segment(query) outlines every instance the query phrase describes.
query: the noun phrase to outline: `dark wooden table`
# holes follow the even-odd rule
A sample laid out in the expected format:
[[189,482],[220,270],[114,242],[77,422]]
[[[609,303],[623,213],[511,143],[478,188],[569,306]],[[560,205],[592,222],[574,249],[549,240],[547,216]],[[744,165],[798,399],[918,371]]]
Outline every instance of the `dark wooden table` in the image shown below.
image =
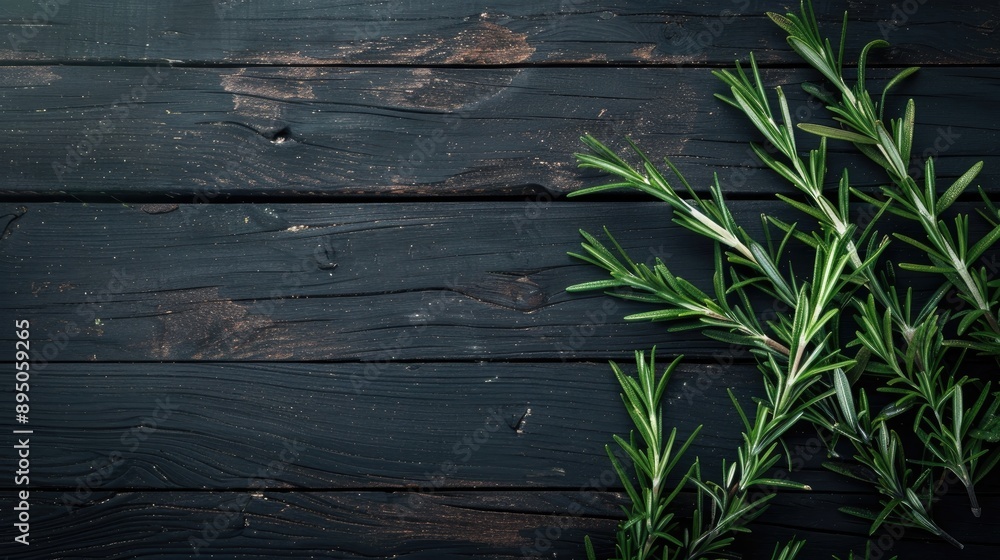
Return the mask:
[[[603,447],[629,428],[607,360],[630,361],[631,351],[659,345],[660,359],[685,354],[665,414],[683,435],[706,424],[692,451],[713,469],[736,448],[740,430],[725,389],[747,400],[761,390],[749,355],[690,333],[669,334],[662,325],[625,323],[622,316],[646,307],[597,295],[567,295],[565,286],[600,275],[565,255],[579,245],[578,231],[610,226],[627,248],[699,282],[709,275],[711,247],[676,228],[664,206],[632,196],[567,201],[564,194],[600,179],[575,168],[578,137],[587,131],[618,146],[630,134],[652,155],[671,157],[700,189],[718,172],[739,220],[754,225],[762,212],[786,214],[772,194],[790,190],[749,157],[750,126],[711,96],[723,89],[710,73],[754,51],[771,85],[785,84],[797,117],[822,123],[829,117],[796,86],[816,76],[798,61],[763,12],[794,9],[793,2],[593,2],[581,0],[466,2],[267,0],[178,1],[28,0],[3,3],[0,81],[0,264],[3,355],[2,555],[9,558],[582,558],[582,537],[589,533],[606,556],[623,499]],[[985,159],[981,184],[993,193],[1000,184],[1000,6],[993,2],[907,0],[896,5],[819,0],[816,7],[828,31],[850,9],[849,59],[871,38],[886,37],[894,46],[873,56],[873,81],[913,64],[924,68],[889,97],[894,109],[910,96],[917,100],[918,146],[931,147],[944,180]],[[805,430],[790,440],[801,463],[791,477],[811,485],[812,492],[782,492],[735,549],[746,558],[765,557],[777,541],[796,535],[809,541],[805,559],[862,550],[868,524],[837,512],[838,505],[873,505],[868,488],[825,472],[818,443]],[[983,518],[971,518],[960,492],[951,492],[936,507],[941,524],[967,546],[963,554],[917,530],[872,535],[880,557],[988,559],[1000,556],[996,476],[982,487]],[[30,547],[14,543],[16,440],[11,430],[30,428]],[[29,424],[14,423],[14,322],[29,319],[32,351]],[[879,176],[835,145],[831,169],[848,164],[862,189],[877,186]]]

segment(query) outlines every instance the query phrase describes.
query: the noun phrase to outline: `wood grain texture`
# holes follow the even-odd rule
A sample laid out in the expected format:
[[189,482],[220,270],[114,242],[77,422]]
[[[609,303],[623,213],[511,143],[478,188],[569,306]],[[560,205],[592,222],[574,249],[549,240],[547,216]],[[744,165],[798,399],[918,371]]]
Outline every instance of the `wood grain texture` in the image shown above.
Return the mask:
[[[32,387],[32,488],[65,490],[69,502],[88,498],[90,491],[130,489],[337,489],[576,488],[603,474],[605,487],[618,485],[604,449],[615,433],[628,434],[629,426],[612,372],[606,363],[441,363],[395,364],[371,362],[348,364],[52,364],[35,372]],[[688,363],[676,372],[665,421],[686,437],[701,423],[706,427],[691,450],[714,468],[718,457],[729,456],[739,442],[739,420],[735,412],[702,418],[698,410],[730,407],[727,388],[746,402],[758,394],[758,375],[752,366],[721,363],[705,365]],[[14,456],[6,454],[0,466],[13,473]]]
[[[581,547],[584,533],[606,534],[613,530],[618,503],[614,496],[596,492],[584,499],[572,492],[440,493],[420,495],[404,492],[297,492],[293,493],[253,492],[96,493],[93,498],[68,514],[57,493],[38,492],[34,543],[15,557],[27,559],[132,558],[379,558],[416,558],[432,559],[486,558],[509,559],[523,557],[535,547],[535,529],[544,533],[550,523],[560,522],[558,539],[539,552],[567,554]],[[9,542],[1,543],[0,553],[20,552]],[[419,516],[401,513],[419,500]]]
[[[10,0],[0,13],[0,321],[26,317],[32,322],[31,421],[31,548],[10,542],[11,477],[0,480],[5,523],[0,557],[22,559],[133,558],[582,558],[584,534],[593,535],[600,557],[609,557],[623,498],[603,447],[630,428],[606,359],[630,363],[632,351],[659,345],[660,365],[681,352],[687,356],[672,383],[664,418],[684,435],[705,424],[690,454],[714,474],[739,442],[739,424],[725,389],[747,404],[761,390],[746,350],[703,340],[696,332],[669,334],[662,324],[626,323],[620,317],[648,307],[596,295],[567,295],[565,286],[602,276],[565,255],[579,246],[578,227],[595,233],[606,224],[639,260],[660,259],[698,285],[709,279],[711,246],[673,227],[664,206],[630,197],[566,203],[561,195],[602,179],[576,169],[572,155],[585,131],[612,142],[630,134],[654,157],[670,156],[702,190],[717,171],[739,221],[755,232],[762,211],[793,219],[772,197],[789,189],[748,157],[749,125],[710,96],[722,89],[710,72],[754,51],[770,85],[783,85],[798,119],[824,123],[829,116],[800,92],[799,83],[814,79],[762,12],[785,12],[798,3],[750,0],[668,2],[567,0],[468,2],[288,0],[71,0]],[[870,83],[881,83],[902,66],[926,66],[890,95],[890,111],[915,97],[918,121],[915,165],[934,155],[942,189],[977,160],[987,162],[979,181],[993,194],[1000,182],[1000,4],[973,0],[876,2],[815,0],[819,16],[831,36],[849,9],[848,60],[871,38],[886,38],[893,47],[873,53]],[[733,548],[734,558],[768,558],[775,542],[796,536],[809,542],[803,558],[843,557],[873,540],[877,557],[997,559],[1000,477],[989,477],[978,486],[984,517],[973,519],[959,487],[934,505],[937,522],[967,546],[962,553],[916,530],[868,535],[868,525],[836,511],[843,505],[877,507],[870,487],[828,473],[818,439],[804,427],[788,435],[795,478],[815,490],[783,493]],[[847,165],[856,186],[870,190],[885,179],[832,143],[831,178]],[[972,215],[980,206],[970,194],[954,207]],[[677,512],[687,520],[693,496],[684,492]],[[0,472],[13,473],[15,455],[3,453]],[[915,256],[894,248],[888,256],[899,263]],[[13,333],[0,328],[0,345],[11,349]],[[996,255],[986,255],[990,275],[1000,270]],[[9,435],[15,419],[3,414],[0,425]]]
[[[797,62],[777,27],[761,15],[766,11],[785,13],[798,4],[753,0],[671,2],[563,0],[443,3],[393,0],[370,2],[336,2],[329,0],[188,0],[161,5],[134,0],[119,2],[72,2],[51,0],[47,11],[34,2],[9,2],[5,7],[0,60],[40,63],[179,61],[192,64],[287,65],[373,64],[378,65],[503,65],[535,63],[727,64],[750,48],[759,52],[763,62]],[[837,0],[813,2],[830,35],[835,37],[845,9],[851,11],[850,45],[860,44],[881,36],[895,45],[888,60],[895,64],[993,64],[1000,53],[996,37],[1000,9],[994,3],[965,0],[949,2],[901,2],[896,5]],[[941,36],[958,39],[942,48]]]
[[[100,559],[206,557],[221,559],[271,558],[476,559],[511,560],[517,558],[582,558],[583,537],[590,534],[601,557],[613,554],[610,538],[621,511],[622,495],[585,488],[562,491],[439,492],[419,494],[408,492],[98,492],[68,513],[58,492],[35,492],[33,545],[23,552],[8,542],[0,543],[0,553],[18,553],[15,558],[48,560],[90,558]],[[976,536],[991,533],[993,525],[946,501],[938,505],[943,527],[967,544],[959,557],[950,546],[911,529],[867,535],[867,525],[835,511],[838,500],[830,495],[785,492],[774,501],[771,510],[781,521],[755,524],[752,533],[738,537],[733,551],[745,558],[769,558],[775,542],[795,537],[808,541],[803,558],[821,558],[861,551],[870,539],[879,557],[922,558],[958,557],[973,560],[993,560],[999,549],[994,543],[976,541]],[[418,515],[410,515],[412,504],[419,504]],[[986,497],[992,504],[998,501],[995,494]]]
[[[639,307],[593,295],[568,296],[565,286],[599,275],[565,254],[579,247],[578,227],[598,232],[609,221],[605,209],[593,204],[460,203],[370,205],[186,205],[168,213],[150,214],[137,205],[34,204],[11,206],[2,214],[22,214],[10,224],[1,248],[3,275],[11,279],[1,301],[5,311],[32,317],[40,353],[48,344],[51,361],[166,360],[299,360],[545,358],[555,359],[630,353],[635,343],[662,340],[662,326],[625,324],[621,317]],[[616,218],[624,244],[652,260],[651,250],[669,259],[676,251],[666,240],[669,213],[660,205],[641,203],[622,208]],[[683,251],[692,256],[711,248],[692,244]]]
[[[651,263],[660,257],[695,284],[710,289],[711,245],[671,223],[669,210],[661,203],[626,202],[616,203],[523,203],[275,204],[183,205],[172,211],[138,205],[33,203],[5,206],[7,236],[0,241],[0,274],[9,279],[0,301],[4,314],[28,318],[34,323],[35,359],[40,362],[86,361],[235,360],[316,361],[482,359],[599,359],[628,357],[634,349],[660,344],[663,352],[711,358],[728,347],[691,331],[667,334],[663,324],[626,322],[621,317],[650,307],[597,294],[566,294],[567,285],[601,278],[601,272],[566,255],[579,249],[579,228],[598,234],[606,224],[634,258]],[[792,221],[801,218],[779,203],[740,201],[733,214],[751,232],[758,232],[762,212]],[[920,259],[897,244],[902,252],[887,255],[895,262]],[[977,204],[963,203],[954,209],[973,214]],[[772,313],[776,303],[761,301],[759,312]],[[0,331],[0,340],[13,344],[14,331]],[[984,224],[974,221],[973,236],[985,233]],[[994,272],[998,263],[989,255],[983,261]]]
[[[0,126],[0,169],[6,178],[0,192],[7,200],[30,195],[51,195],[65,200],[156,197],[181,202],[215,201],[234,196],[269,196],[313,200],[322,196],[558,196],[599,180],[577,169],[572,153],[581,149],[579,136],[589,132],[621,148],[623,136],[632,136],[655,159],[670,157],[699,189],[705,189],[717,171],[725,191],[749,196],[792,191],[769,172],[761,172],[748,142],[760,138],[743,116],[711,97],[724,88],[705,68],[580,68],[546,67],[483,69],[423,68],[179,68],[160,65],[147,67],[2,67],[5,114]],[[979,181],[990,191],[1000,184],[1000,70],[996,68],[927,68],[899,86],[889,102],[890,112],[899,110],[908,98],[916,98],[917,129],[913,165],[921,169],[925,157],[934,155],[943,186],[981,159],[987,163]],[[766,73],[768,84],[785,86],[795,118],[812,122],[832,122],[820,104],[807,98],[797,85],[816,76],[803,70],[773,70]],[[849,165],[856,187],[872,187],[886,180],[862,157],[841,156],[851,148],[834,141],[831,147],[831,183]],[[887,69],[870,72],[871,80],[882,81],[892,75]]]

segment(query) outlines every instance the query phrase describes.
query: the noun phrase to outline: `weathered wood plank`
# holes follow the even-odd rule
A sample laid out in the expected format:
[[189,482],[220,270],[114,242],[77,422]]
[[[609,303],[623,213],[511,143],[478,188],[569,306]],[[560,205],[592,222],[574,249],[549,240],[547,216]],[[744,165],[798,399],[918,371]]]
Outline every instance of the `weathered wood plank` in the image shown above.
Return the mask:
[[[515,196],[565,193],[597,180],[578,171],[571,153],[580,150],[579,136],[588,132],[611,141],[630,134],[655,158],[671,157],[700,189],[718,172],[727,192],[760,195],[791,189],[760,169],[747,143],[759,137],[736,111],[710,97],[723,88],[706,68],[534,68],[488,69],[394,68],[244,68],[198,69],[168,67],[7,67],[2,68],[5,115],[0,124],[0,163],[6,178],[0,193],[7,198],[41,194],[70,197],[170,197],[179,202],[216,200],[221,196],[265,195],[286,197],[347,196]],[[980,183],[993,190],[1000,182],[1000,71],[996,68],[929,68],[902,84],[889,103],[897,111],[909,96],[917,99],[917,133],[914,165],[921,166],[925,155],[935,155],[943,182],[959,175],[978,159],[987,161]],[[785,84],[796,119],[830,122],[821,105],[809,101],[795,84],[817,77],[802,70],[771,70],[766,77],[772,85]],[[884,182],[862,159],[834,157],[830,160],[831,178],[849,164],[858,187]],[[871,72],[873,83],[890,75],[884,71]],[[830,150],[845,153],[851,149],[834,142]]]
[[[408,493],[342,492],[98,493],[84,505],[68,514],[57,493],[33,492],[31,544],[28,548],[5,539],[0,548],[6,559],[149,558],[301,558],[310,556],[325,558],[443,558],[521,558],[534,547],[535,529],[546,530],[546,524],[559,519],[566,527],[559,530],[559,541],[546,545],[553,551],[581,551],[583,535],[591,532],[600,537],[614,530],[617,507],[613,496],[597,492],[584,501],[570,493],[507,492],[482,494],[445,492],[420,496]],[[401,514],[416,497],[420,500],[419,516]],[[557,517],[573,504],[577,515]]]
[[[373,362],[354,364],[55,364],[33,369],[31,380],[31,488],[62,489],[69,504],[87,498],[92,491],[116,489],[270,488],[317,489],[411,488],[415,491],[480,487],[576,488],[603,474],[605,487],[616,485],[604,448],[615,433],[627,434],[630,428],[612,372],[606,363],[452,363],[390,364]],[[758,393],[758,375],[752,366],[688,363],[676,371],[665,421],[689,435],[699,423],[706,426],[691,451],[712,466],[738,446],[740,425],[725,390],[730,387],[745,402]],[[13,454],[5,454],[0,464],[7,473],[16,471]],[[721,410],[717,415],[702,416],[704,410]],[[1,424],[12,428],[13,417]]]
[[[204,556],[221,559],[322,557],[327,558],[497,559],[534,558],[583,558],[583,537],[590,534],[601,558],[610,557],[621,495],[585,489],[556,492],[441,492],[419,495],[402,492],[217,492],[97,493],[69,514],[56,492],[33,491],[31,547],[3,542],[0,551],[12,559],[165,558]],[[776,499],[768,515],[754,523],[752,534],[739,536],[734,551],[746,558],[769,558],[776,542],[796,537],[807,541],[804,558],[821,558],[863,551],[868,525],[836,512],[844,497],[787,492]],[[993,560],[1000,551],[991,522],[985,517],[977,520],[946,501],[938,511],[943,526],[967,545],[959,557],[951,546],[912,529],[872,535],[878,559],[898,553],[901,558],[954,557],[971,560]],[[419,498],[419,516],[399,514]],[[996,495],[986,497],[996,503]]]
[[[786,542],[794,537],[807,541],[807,547],[802,554],[802,558],[830,558],[833,554],[845,559],[849,550],[864,558],[864,547],[867,540],[872,543],[872,558],[890,559],[897,554],[900,559],[933,557],[988,559],[996,557],[1000,549],[992,527],[996,526],[996,517],[984,513],[982,518],[974,518],[961,491],[954,491],[934,506],[934,517],[941,527],[966,546],[961,552],[941,539],[917,529],[897,526],[885,527],[869,537],[870,522],[841,513],[838,509],[844,505],[879,510],[877,500],[865,487],[861,493],[782,492],[774,499],[767,513],[752,524],[753,533],[740,540],[736,547],[744,558],[770,558],[776,542]],[[993,491],[985,498],[996,507],[1000,505],[1000,495]]]
[[[606,63],[709,64],[726,63],[753,47],[765,62],[795,62],[778,28],[763,16],[765,11],[786,12],[796,4],[751,0],[667,2],[570,0],[466,2],[443,9],[439,4],[404,0],[352,3],[312,0],[242,0],[186,1],[162,5],[139,1],[82,3],[53,0],[49,2],[6,2],[0,60],[52,63],[179,60],[186,63],[256,65],[376,64],[415,65],[441,64]],[[818,15],[834,38],[845,10],[850,11],[850,45],[861,45],[874,38],[886,38],[896,45],[889,60],[897,64],[994,64],[1000,56],[995,36],[1000,8],[993,4],[968,0],[949,2],[904,1],[896,5],[835,1],[815,2]],[[948,48],[942,48],[942,37],[949,38]]]
[[[621,317],[650,307],[594,294],[566,294],[565,286],[602,277],[599,271],[566,255],[579,248],[581,228],[598,234],[606,224],[633,257],[652,263],[657,256],[684,277],[708,289],[712,270],[711,245],[669,221],[669,209],[660,203],[530,203],[273,204],[187,205],[177,207],[101,204],[34,203],[3,206],[6,236],[0,242],[0,273],[6,280],[0,299],[4,315],[32,320],[36,361],[301,360],[580,359],[623,358],[635,349],[659,344],[664,352],[710,358],[727,347],[690,331],[668,334],[662,324],[625,322]],[[781,203],[742,201],[733,208],[737,221],[758,232],[761,212],[798,221]],[[888,254],[896,262],[920,258],[909,253]],[[0,340],[13,342],[14,331],[0,331]],[[962,203],[961,210],[975,214],[976,203]],[[973,236],[986,231],[975,219]],[[759,312],[766,313],[774,305],[763,301]],[[997,261],[986,259],[992,271]]]
[[[591,485],[618,489],[604,450],[614,434],[627,434],[631,427],[616,394],[620,391],[606,363],[428,363],[390,364],[371,362],[352,364],[54,364],[33,369],[30,380],[31,488],[61,490],[65,502],[73,507],[99,490],[148,489],[406,489],[417,492],[467,488],[574,488]],[[756,367],[720,360],[707,365],[683,361],[671,381],[663,420],[684,438],[703,424],[688,458],[699,457],[708,476],[716,472],[722,459],[732,459],[742,429],[726,390],[745,403],[762,392]],[[825,446],[806,425],[786,437],[793,459],[793,478],[821,493],[864,494],[872,489],[824,470]],[[980,484],[981,494],[999,490],[996,477]],[[3,456],[0,467],[15,472],[15,456]],[[13,418],[4,420],[5,428],[13,428]]]
[[[256,542],[265,533],[291,556],[322,550],[335,557],[409,555],[428,558],[445,548],[467,557],[507,557],[507,550],[539,546],[540,552],[577,549],[584,533],[595,535],[599,547],[607,546],[618,497],[600,491],[616,486],[599,441],[627,428],[607,366],[596,364],[417,364],[389,366],[352,396],[354,375],[364,371],[353,365],[58,364],[33,377],[32,506],[34,546],[24,558],[117,557],[112,543],[129,543],[130,555],[147,546],[163,555],[183,553],[187,545],[229,558],[248,546],[260,555],[269,545]],[[774,538],[807,538],[814,551],[840,551],[839,547],[861,546],[867,525],[836,514],[839,505],[872,505],[863,485],[813,471],[813,467],[792,475],[815,486],[815,493],[782,493],[763,523],[737,548],[748,557],[759,557]],[[730,405],[722,389],[732,386],[742,400],[752,393],[757,374],[748,366],[685,365],[676,374],[665,421],[687,433],[697,421],[708,425],[691,453],[701,456],[709,473],[734,445],[738,420],[722,412]],[[947,530],[971,545],[962,558],[988,558],[997,551],[990,518],[971,519],[958,491],[936,510]],[[169,487],[198,483],[208,477],[210,487],[246,490],[233,492],[108,492],[106,488]],[[911,530],[893,552],[915,551],[924,546],[945,554],[947,546]],[[528,486],[571,488],[560,492],[532,491],[454,492],[453,487]],[[1000,504],[995,478],[983,484],[979,497],[988,513]],[[455,448],[465,437],[482,442],[465,462]],[[360,492],[303,492],[298,487],[350,487],[357,483]],[[491,430],[491,410],[514,401]],[[813,450],[804,458],[811,466],[823,458]],[[370,491],[382,485],[410,490]],[[553,534],[536,544],[537,530]],[[347,474],[330,476],[331,465]],[[532,465],[548,472],[532,476]],[[63,489],[45,491],[50,482]]]
[[[57,204],[8,205],[2,214],[21,215],[7,225],[8,237],[2,241],[1,271],[7,281],[0,302],[3,312],[27,317],[34,323],[37,351],[54,360],[359,360],[602,357],[629,354],[636,344],[651,345],[664,337],[662,326],[625,324],[621,317],[640,305],[609,301],[598,295],[569,296],[564,287],[599,275],[565,254],[579,247],[578,227],[596,231],[609,222],[606,206],[583,203],[420,203],[361,205],[186,205],[172,212],[151,214],[144,206]],[[694,256],[710,249],[694,242],[676,250],[667,241],[671,229],[666,208],[650,203],[623,205],[614,220],[625,244],[639,255]],[[686,270],[692,277],[707,277],[709,261]],[[697,353],[697,336],[688,336],[683,346]],[[704,354],[714,346],[699,343]]]

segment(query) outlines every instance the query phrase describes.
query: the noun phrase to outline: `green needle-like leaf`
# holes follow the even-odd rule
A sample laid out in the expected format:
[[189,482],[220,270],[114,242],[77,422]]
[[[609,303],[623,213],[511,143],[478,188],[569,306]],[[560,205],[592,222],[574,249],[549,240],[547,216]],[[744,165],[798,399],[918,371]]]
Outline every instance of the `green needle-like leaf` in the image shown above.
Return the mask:
[[847,141],[859,144],[877,144],[878,141],[863,135],[845,130],[811,123],[800,123],[797,127],[805,131],[819,136]]
[[[723,195],[726,188],[716,173],[706,196],[695,189],[669,159],[662,170],[630,139],[629,162],[589,134],[581,139],[589,151],[576,156],[580,166],[613,175],[612,182],[576,191],[578,195],[630,188],[667,203],[676,224],[713,242],[711,290],[683,278],[659,259],[652,266],[633,260],[606,230],[607,242],[583,232],[582,251],[571,256],[607,272],[607,278],[572,285],[567,292],[598,291],[651,306],[624,318],[671,322],[669,332],[699,328],[705,337],[728,345],[748,347],[761,375],[754,411],[745,411],[730,390],[729,395],[744,433],[716,479],[705,476],[696,458],[677,484],[666,484],[695,435],[675,449],[677,431],[664,425],[663,403],[676,360],[658,377],[652,355],[637,352],[635,377],[612,365],[633,430],[628,439],[615,435],[618,454],[607,452],[630,500],[617,533],[616,558],[623,560],[716,558],[766,510],[775,489],[809,489],[772,471],[779,465],[795,466],[784,436],[804,422],[812,423],[837,461],[825,465],[833,472],[871,484],[881,503],[876,511],[841,508],[872,522],[871,531],[888,522],[922,529],[960,548],[961,544],[936,525],[931,512],[933,482],[948,470],[966,487],[973,516],[981,514],[973,485],[1000,463],[1000,394],[990,392],[990,384],[969,378],[963,361],[968,349],[1000,359],[1000,284],[980,262],[1000,238],[1000,211],[980,188],[984,203],[980,212],[994,227],[980,239],[971,239],[969,216],[944,217],[983,169],[980,161],[939,194],[934,158],[926,158],[921,178],[908,167],[915,152],[916,103],[909,99],[898,116],[886,118],[887,93],[918,69],[905,68],[885,83],[877,105],[866,84],[869,53],[888,44],[879,38],[861,48],[854,86],[844,76],[847,14],[836,47],[822,35],[809,0],[794,14],[767,16],[786,33],[791,49],[828,81],[824,86],[804,84],[805,91],[826,104],[830,124],[796,123],[782,88],[775,88],[778,109],[774,112],[756,60],[751,54],[748,65],[713,72],[729,90],[715,96],[747,118],[759,136],[750,146],[757,158],[794,192],[775,195],[786,207],[804,214],[804,225],[762,215],[763,239],[758,241],[739,224]],[[887,182],[874,193],[854,189],[845,168],[832,192],[827,179],[827,142],[829,138],[849,142],[858,155],[883,168]],[[941,275],[939,287],[927,294],[908,288],[899,270]],[[893,264],[882,257],[888,245],[898,241],[923,254],[918,263]],[[686,486],[695,492],[695,509],[688,521],[676,518],[670,505]],[[803,546],[796,540],[774,549],[773,560],[792,559]],[[791,263],[804,251],[814,258],[810,275]],[[923,234],[899,233],[899,221],[912,221]],[[870,386],[882,397],[875,407],[860,386]],[[590,540],[584,541],[588,558],[595,558]],[[818,147],[799,146],[819,136]],[[899,432],[913,431],[905,446]],[[810,134],[796,139],[795,127]]]

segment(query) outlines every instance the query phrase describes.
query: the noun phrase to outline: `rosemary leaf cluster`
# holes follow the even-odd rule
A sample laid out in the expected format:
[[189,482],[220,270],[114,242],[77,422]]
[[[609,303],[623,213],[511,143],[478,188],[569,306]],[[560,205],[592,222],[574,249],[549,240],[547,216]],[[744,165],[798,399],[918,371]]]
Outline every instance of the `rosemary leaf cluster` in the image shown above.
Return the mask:
[[[989,382],[967,375],[966,354],[1000,355],[1000,282],[990,279],[980,259],[1000,238],[1000,211],[983,195],[990,231],[978,240],[970,239],[969,215],[946,216],[948,209],[970,186],[983,166],[978,162],[947,187],[937,186],[933,158],[927,159],[920,179],[910,172],[916,111],[911,99],[898,118],[885,119],[887,92],[918,69],[909,67],[890,79],[875,102],[865,83],[868,52],[888,43],[876,39],[862,48],[852,86],[843,73],[847,14],[837,49],[821,35],[811,5],[804,1],[798,14],[767,14],[784,31],[793,50],[826,80],[823,85],[805,84],[806,91],[824,103],[832,117],[830,124],[795,123],[781,87],[775,88],[776,111],[752,55],[749,66],[714,72],[730,91],[717,97],[744,115],[769,145],[751,144],[758,158],[802,196],[776,196],[816,225],[810,232],[772,216],[763,217],[764,241],[755,240],[733,219],[717,176],[702,198],[669,160],[666,174],[630,141],[633,164],[590,135],[582,138],[589,151],[576,155],[581,166],[613,175],[614,181],[572,193],[576,195],[633,188],[668,203],[677,224],[715,242],[714,271],[710,295],[676,274],[659,259],[651,266],[633,261],[606,230],[606,242],[583,231],[583,251],[573,256],[607,271],[607,279],[570,286],[569,291],[602,290],[619,297],[651,304],[654,309],[625,318],[672,322],[672,330],[699,329],[706,337],[751,348],[765,389],[751,414],[730,394],[743,425],[743,443],[715,477],[707,476],[695,458],[674,487],[665,482],[696,434],[674,451],[677,433],[662,426],[661,402],[676,361],[658,378],[653,357],[637,351],[635,379],[613,364],[626,407],[640,437],[614,438],[633,462],[633,475],[608,451],[632,504],[617,534],[615,559],[702,559],[722,553],[765,509],[775,489],[808,487],[770,474],[789,453],[782,439],[795,425],[810,424],[827,438],[830,470],[866,482],[879,496],[881,507],[872,511],[845,508],[841,511],[871,519],[871,533],[887,522],[920,528],[960,548],[961,544],[937,524],[932,513],[937,482],[950,472],[967,490],[971,515],[982,515],[974,487],[1000,460],[1000,400]],[[828,181],[827,141],[846,142],[885,171],[886,184],[875,194],[853,188],[847,168]],[[941,287],[925,297],[897,286],[896,269],[932,275]],[[887,246],[902,243],[916,248],[927,258],[922,262],[893,264],[882,258]],[[675,518],[671,505],[685,486],[696,490],[695,513],[685,524]],[[888,217],[914,223],[921,235],[880,236],[875,228]],[[763,324],[754,303],[761,293],[791,310]],[[792,249],[813,251],[811,275],[796,275],[788,261]],[[874,204],[878,212],[863,230],[853,225],[852,203]],[[773,559],[793,559],[805,544],[797,540],[775,548]],[[956,293],[966,306],[957,311],[942,305],[946,294]],[[819,138],[808,151],[799,147],[797,137]],[[916,442],[899,436],[908,430],[916,434]],[[588,539],[587,556],[597,558]]]

